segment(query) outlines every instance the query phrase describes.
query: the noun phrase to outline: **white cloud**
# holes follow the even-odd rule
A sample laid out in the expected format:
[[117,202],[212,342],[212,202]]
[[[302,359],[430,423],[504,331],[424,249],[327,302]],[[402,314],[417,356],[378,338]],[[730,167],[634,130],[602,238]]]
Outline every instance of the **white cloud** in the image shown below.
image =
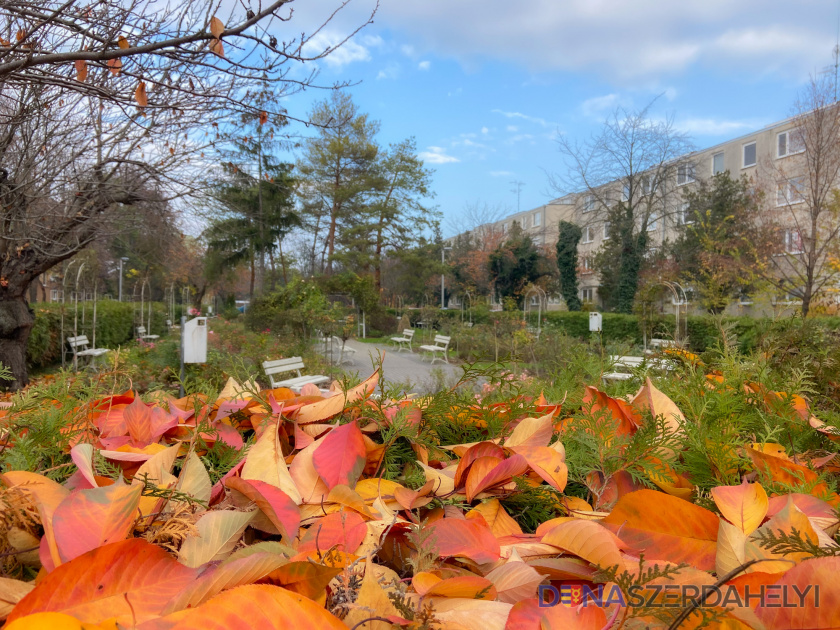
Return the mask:
[[517,126],[513,125],[509,125],[506,127],[506,131],[514,133],[519,131],[519,129]]
[[377,80],[395,80],[400,76],[401,68],[398,63],[389,63],[382,69],[378,72],[377,76]]
[[752,120],[723,120],[708,118],[690,118],[683,120],[678,120],[674,122],[675,127],[681,131],[693,136],[734,136],[740,134],[747,133],[752,130],[758,129],[766,125],[770,121]]
[[430,61],[423,61],[418,64],[418,69],[424,71],[426,71],[430,69],[431,63]]
[[399,29],[417,52],[458,59],[466,67],[488,58],[516,64],[535,72],[560,70],[592,73],[635,86],[639,80],[678,74],[694,64],[737,76],[754,76],[770,71],[798,78],[831,62],[828,54],[834,43],[834,29],[829,26],[836,23],[836,3],[812,0],[794,6],[787,0],[685,0],[681,2],[608,0],[532,0],[526,3],[512,3],[507,0],[427,0],[423,2],[393,2],[383,6],[376,21],[390,29]]
[[418,155],[423,161],[432,164],[444,164],[461,162],[458,158],[447,154],[445,148],[436,146],[429,146],[426,151],[422,151]]
[[615,93],[611,93],[603,96],[595,97],[585,100],[581,105],[581,111],[586,116],[600,116],[605,112],[614,109],[619,103],[619,95]]
[[491,112],[500,114],[508,118],[515,118],[524,120],[545,127],[557,127],[556,123],[549,122],[542,118],[532,116],[517,112],[508,112],[494,108]]
[[333,68],[339,69],[351,63],[358,62],[366,62],[371,60],[370,48],[381,46],[384,41],[378,36],[366,37],[348,40],[342,44],[343,35],[334,31],[322,31],[311,38],[303,49],[305,53],[311,55],[318,54],[327,49],[336,46],[340,46],[323,59],[324,63]]
[[410,57],[414,57],[416,54],[416,52],[413,46],[404,44],[400,48],[401,52],[405,55]]
[[490,131],[488,127],[485,126],[481,128],[481,132],[483,135],[487,135],[489,132]]

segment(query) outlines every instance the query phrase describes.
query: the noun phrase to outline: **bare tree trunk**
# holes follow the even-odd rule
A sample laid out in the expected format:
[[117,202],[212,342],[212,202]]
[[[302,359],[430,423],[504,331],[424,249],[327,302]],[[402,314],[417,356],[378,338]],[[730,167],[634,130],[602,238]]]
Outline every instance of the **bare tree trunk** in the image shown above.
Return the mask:
[[0,363],[9,368],[14,376],[14,380],[0,384],[16,391],[29,383],[26,359],[26,345],[34,323],[34,312],[29,306],[22,295],[0,295]]
[[288,284],[287,271],[286,264],[282,247],[282,237],[278,243],[278,248],[280,259],[284,285]]
[[270,266],[270,270],[271,274],[269,287],[270,291],[274,291],[276,287],[276,269],[275,260],[273,254],[273,250],[269,247],[268,252]]
[[255,284],[255,275],[256,267],[255,254],[252,248],[251,254],[250,267],[250,275],[249,298],[252,303],[254,298]]

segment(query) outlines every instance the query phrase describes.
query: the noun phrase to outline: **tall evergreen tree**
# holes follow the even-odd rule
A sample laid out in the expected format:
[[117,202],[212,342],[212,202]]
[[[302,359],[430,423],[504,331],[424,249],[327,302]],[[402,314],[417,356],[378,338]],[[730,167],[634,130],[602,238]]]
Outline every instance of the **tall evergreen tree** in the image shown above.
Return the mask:
[[513,298],[520,305],[527,285],[541,277],[540,262],[541,255],[530,237],[525,234],[517,222],[513,222],[509,235],[506,241],[490,254],[488,264],[495,288],[501,298]]
[[558,231],[558,240],[556,244],[556,256],[560,282],[561,292],[569,311],[579,311],[581,307],[581,302],[578,296],[578,277],[577,273],[578,261],[577,249],[582,235],[582,230],[578,225],[565,221],[560,221]]
[[316,104],[310,117],[317,130],[317,135],[306,142],[299,163],[299,170],[303,181],[300,189],[307,226],[313,233],[311,258],[314,264],[320,246],[320,269],[328,275],[332,275],[341,226],[347,223],[356,224],[357,213],[363,206],[365,193],[371,190],[379,149],[374,139],[380,124],[369,119],[367,114],[361,114],[349,94],[335,90],[329,99]]

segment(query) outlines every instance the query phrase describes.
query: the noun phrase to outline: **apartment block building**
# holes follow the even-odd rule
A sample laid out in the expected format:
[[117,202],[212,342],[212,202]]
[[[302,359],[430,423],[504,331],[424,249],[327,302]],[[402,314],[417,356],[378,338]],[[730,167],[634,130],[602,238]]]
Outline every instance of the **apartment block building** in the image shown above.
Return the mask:
[[[650,196],[651,202],[646,228],[649,238],[649,248],[652,254],[667,241],[673,241],[684,224],[692,220],[688,213],[684,193],[696,187],[698,182],[727,170],[734,180],[746,175],[763,194],[764,209],[781,224],[790,226],[784,230],[784,248],[790,255],[802,252],[802,237],[797,228],[797,214],[805,204],[806,174],[804,159],[805,145],[800,127],[801,119],[791,118],[767,126],[756,131],[683,156],[669,164],[667,179],[646,178],[642,172],[633,192],[634,200]],[[616,180],[593,189],[564,196],[539,207],[513,214],[494,224],[492,229],[506,233],[515,221],[541,246],[553,246],[557,239],[559,220],[565,220],[579,225],[583,231],[578,249],[580,299],[599,305],[599,277],[594,268],[594,256],[611,236],[607,210],[619,201],[627,201],[630,191],[626,181]],[[733,312],[745,314],[760,307],[745,299],[733,304]],[[788,307],[793,306],[796,299],[794,295],[780,297]],[[776,296],[769,298],[775,305]]]

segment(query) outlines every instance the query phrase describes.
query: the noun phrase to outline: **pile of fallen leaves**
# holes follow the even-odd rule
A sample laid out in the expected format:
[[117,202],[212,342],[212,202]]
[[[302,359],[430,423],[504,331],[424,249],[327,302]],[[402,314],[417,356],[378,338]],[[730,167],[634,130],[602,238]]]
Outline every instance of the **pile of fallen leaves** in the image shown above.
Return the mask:
[[[568,474],[563,439],[573,419],[564,418],[561,406],[535,400],[536,413],[516,418],[509,408],[506,437],[468,444],[448,444],[433,452],[419,443],[412,446],[427,483],[413,489],[381,476],[385,445],[375,440],[385,429],[364,409],[378,407],[385,422],[423,423],[423,400],[388,400],[375,396],[377,372],[358,387],[325,395],[309,387],[299,397],[284,389],[264,391],[257,398],[233,382],[212,402],[196,396],[144,402],[132,392],[92,401],[71,420],[73,473],[63,485],[32,471],[10,471],[0,476],[0,538],[7,555],[39,571],[33,583],[0,577],[0,612],[10,630],[37,628],[211,629],[216,628],[452,628],[483,629],[700,627],[773,629],[840,627],[840,551],[835,541],[839,498],[820,482],[811,465],[794,460],[781,444],[755,443],[745,447],[754,469],[740,485],[715,487],[708,498],[720,514],[698,505],[692,480],[663,464],[653,479],[655,491],[620,473],[601,484],[589,499],[564,495]],[[617,435],[633,434],[649,418],[659,418],[678,435],[686,419],[676,405],[648,380],[637,395],[624,400],[587,387],[585,406]],[[526,534],[498,499],[521,486],[556,490],[558,515]],[[202,449],[218,440],[240,450],[251,440],[246,456],[214,482],[204,463]],[[755,479],[758,472],[802,490],[771,497]],[[818,431],[834,433],[809,414],[805,400],[796,396],[791,407]],[[777,405],[784,395],[744,385],[760,404]],[[580,594],[603,593],[598,600]]]

